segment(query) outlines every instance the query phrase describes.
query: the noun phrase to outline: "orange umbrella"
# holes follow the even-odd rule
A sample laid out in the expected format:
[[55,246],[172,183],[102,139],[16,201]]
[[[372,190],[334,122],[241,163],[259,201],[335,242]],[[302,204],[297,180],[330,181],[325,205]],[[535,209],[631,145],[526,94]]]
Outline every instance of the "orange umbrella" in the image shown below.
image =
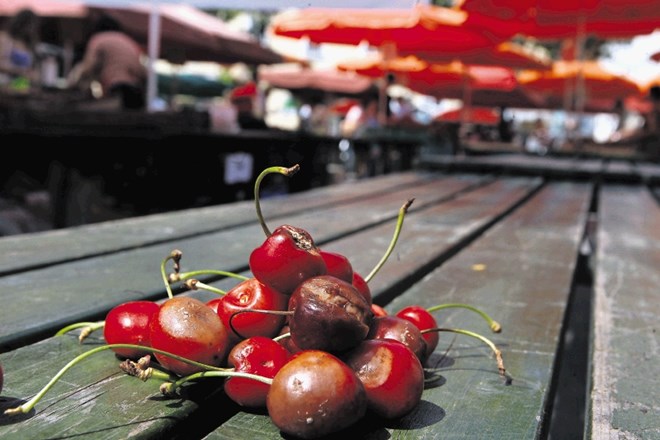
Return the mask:
[[523,71],[518,74],[518,80],[523,88],[539,93],[543,96],[547,106],[551,108],[564,108],[566,97],[575,97],[581,82],[583,86],[585,103],[584,109],[596,111],[611,110],[615,102],[640,93],[639,87],[635,82],[624,77],[606,71],[595,61],[556,61],[551,71]]
[[510,26],[518,28],[520,33],[540,38],[565,38],[580,35],[594,34],[604,38],[628,37],[650,33],[660,26],[660,8],[657,0],[460,0],[456,6],[459,10],[487,14],[494,18],[509,20]]
[[467,66],[459,62],[444,64],[437,64],[429,63],[413,56],[384,60],[377,58],[340,63],[339,69],[351,71],[374,78],[381,78],[388,74],[393,74],[397,82],[419,93],[440,98],[465,99],[466,90],[470,95],[470,102],[476,105],[489,106],[502,106],[522,108],[539,107],[542,103],[540,99],[535,93],[521,89],[517,82],[516,75],[512,69],[499,66]]
[[477,13],[472,13],[431,5],[417,5],[409,9],[357,9],[309,8],[286,11],[276,15],[271,19],[269,31],[276,35],[295,38],[306,38],[315,43],[323,43],[358,44],[365,41],[374,46],[384,48],[391,47],[401,56],[412,54],[424,57],[427,52],[434,54],[445,53],[448,58],[473,50],[486,48],[509,38],[513,33],[510,26],[500,20],[492,19]]

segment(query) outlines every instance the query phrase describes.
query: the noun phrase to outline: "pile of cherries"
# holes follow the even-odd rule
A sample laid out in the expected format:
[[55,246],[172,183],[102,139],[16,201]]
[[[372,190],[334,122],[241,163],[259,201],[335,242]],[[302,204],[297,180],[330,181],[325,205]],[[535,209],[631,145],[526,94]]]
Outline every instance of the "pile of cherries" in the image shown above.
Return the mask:
[[[430,308],[410,305],[391,316],[373,302],[368,282],[382,266],[395,244],[411,199],[401,207],[394,236],[383,258],[365,278],[355,272],[346,256],[320,249],[306,230],[284,224],[271,232],[263,221],[259,201],[259,184],[267,174],[278,173],[290,176],[300,168],[272,167],[262,171],[255,184],[255,206],[266,240],[249,255],[250,277],[219,271],[180,272],[181,252],[175,250],[161,262],[161,271],[169,297],[162,302],[134,301],[121,304],[112,309],[102,323],[78,323],[61,330],[59,335],[82,326],[81,341],[92,331],[102,328],[107,345],[97,347],[79,356],[62,369],[40,393],[20,407],[7,410],[7,414],[28,412],[69,367],[98,351],[109,349],[125,360],[119,365],[126,373],[147,380],[162,379],[161,391],[167,395],[176,394],[182,385],[210,377],[225,377],[223,384],[227,396],[244,408],[265,408],[274,424],[286,435],[303,438],[317,438],[350,426],[369,413],[387,419],[397,419],[411,412],[420,402],[425,384],[424,364],[437,345],[439,331],[453,331],[477,338],[489,345],[496,355],[499,371],[509,384],[500,353],[491,340],[467,330],[439,328],[431,312],[448,307],[462,307],[473,310],[485,318],[495,332],[501,331],[498,323],[476,308],[461,304],[445,304]],[[225,293],[196,279],[203,273],[230,276],[239,280],[233,288]],[[171,284],[181,282],[190,289],[205,289],[220,295],[206,303],[189,296],[172,294]],[[168,275],[165,267],[171,260],[175,270]]]

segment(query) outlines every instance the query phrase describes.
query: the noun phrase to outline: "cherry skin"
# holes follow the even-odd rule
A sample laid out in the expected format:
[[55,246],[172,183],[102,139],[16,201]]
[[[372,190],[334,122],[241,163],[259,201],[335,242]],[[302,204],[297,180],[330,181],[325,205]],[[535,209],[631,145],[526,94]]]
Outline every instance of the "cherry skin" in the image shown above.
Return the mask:
[[[437,328],[438,326],[436,321],[432,314],[423,307],[418,305],[412,305],[403,308],[395,314],[395,315],[411,322],[422,331]],[[426,343],[426,359],[433,353],[439,342],[439,332],[428,332],[423,334],[423,337]]]
[[286,318],[284,315],[260,313],[258,312],[244,313],[248,310],[257,310],[286,311],[288,305],[289,297],[276,291],[260,282],[255,278],[251,278],[236,285],[217,301],[217,312],[226,328],[230,331],[230,335],[235,341],[253,336],[265,336],[269,338],[276,336],[284,324]]
[[[228,364],[239,372],[256,374],[264,377],[273,378],[278,371],[288,362],[290,355],[287,350],[274,340],[264,336],[255,336],[241,341],[233,347],[228,356]],[[249,407],[265,407],[267,395],[270,387],[262,382],[240,377],[228,377],[224,384],[224,389],[227,395],[235,402],[242,406]]]
[[367,395],[369,410],[381,417],[392,419],[402,417],[414,409],[420,401],[424,387],[424,369],[418,357],[406,346],[400,342],[390,339],[371,339],[365,341],[341,357],[356,373],[365,387]]
[[358,291],[368,302],[370,305],[372,302],[372,296],[370,288],[364,278],[357,272],[353,272],[352,283],[353,285]]
[[249,259],[249,266],[255,278],[279,292],[287,295],[292,293],[301,282],[314,276],[325,274],[327,270],[324,260],[309,233],[303,229],[284,224],[273,231],[262,244],[251,252]]
[[392,315],[380,316],[374,318],[367,337],[369,339],[394,339],[406,345],[419,359],[423,363],[426,358],[426,343],[420,330],[411,322],[405,319]]
[[305,439],[317,438],[349,427],[363,417],[367,409],[367,398],[364,386],[352,369],[332,354],[317,350],[305,350],[293,356],[289,362],[280,369],[273,379],[267,398],[267,409],[273,423],[286,434]]
[[352,283],[353,281],[353,269],[351,264],[347,257],[338,253],[321,250],[320,252],[325,262],[327,270],[327,274],[335,277],[347,282]]
[[371,304],[371,308],[374,315],[375,316],[387,316],[388,314],[386,310],[380,306],[374,303],[375,304]]
[[[153,318],[159,312],[159,305],[151,301],[131,301],[121,304],[111,309],[106,316],[104,327],[104,338],[108,344],[132,344],[144,346],[150,346],[150,324]],[[119,356],[132,359],[137,359],[149,353],[144,350],[116,348],[112,350]]]
[[[152,320],[150,327],[151,347],[184,357],[191,360],[215,366],[220,366],[224,360],[229,347],[229,339],[228,332],[218,315],[212,309],[202,302],[192,297],[174,297],[164,302]],[[183,376],[198,372],[201,368],[155,353],[154,355],[164,368],[175,374]]]
[[351,284],[329,275],[323,275],[308,279],[299,286],[291,296],[288,309],[293,313],[289,318],[288,323],[293,343],[302,350],[311,349],[323,350],[331,352],[339,352],[356,346],[366,337],[373,316],[369,305]]

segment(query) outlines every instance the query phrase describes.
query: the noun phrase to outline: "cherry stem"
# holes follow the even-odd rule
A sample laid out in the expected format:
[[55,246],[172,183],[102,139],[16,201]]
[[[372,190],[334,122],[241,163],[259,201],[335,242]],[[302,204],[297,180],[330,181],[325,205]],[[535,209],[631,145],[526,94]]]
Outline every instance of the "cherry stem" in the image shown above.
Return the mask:
[[448,308],[462,308],[470,310],[478,314],[486,320],[490,327],[493,333],[500,333],[502,329],[501,325],[497,321],[493,320],[490,316],[481,310],[473,306],[467,304],[457,303],[448,303],[446,304],[442,304],[427,308],[426,310],[430,313],[440,310]]
[[394,234],[389,246],[385,253],[381,259],[378,263],[372,270],[364,279],[367,284],[382,267],[385,263],[394,249],[402,228],[404,218],[407,211],[413,202],[414,198],[408,200],[399,210],[397,221]]
[[286,332],[288,333],[284,333],[273,338],[272,338],[275,342],[279,342],[281,340],[292,337],[290,332]]
[[295,174],[301,167],[297,164],[289,168],[278,166],[269,167],[260,173],[255,182],[254,189],[255,206],[259,222],[264,232],[267,237],[271,235],[271,232],[266,224],[261,210],[259,193],[261,182],[267,175],[277,173],[289,177]]
[[34,407],[62,376],[71,368],[88,357],[99,352],[116,348],[125,348],[149,351],[161,354],[191,365],[196,366],[205,370],[218,371],[227,371],[227,369],[205,364],[188,359],[172,353],[150,347],[132,344],[110,344],[97,347],[90,350],[77,356],[63,367],[35,396],[25,403],[17,407],[5,410],[4,414],[9,415],[24,414],[30,412]]
[[166,395],[171,395],[175,393],[177,389],[187,382],[199,379],[213,377],[240,377],[255,380],[271,386],[272,382],[272,379],[262,376],[254,374],[236,371],[232,369],[231,370],[219,371],[205,371],[194,373],[188,376],[183,377],[173,382],[161,384],[160,391]]
[[455,328],[434,328],[432,329],[427,329],[422,331],[422,334],[435,331],[436,332],[448,332],[466,335],[477,339],[488,345],[495,354],[497,364],[500,375],[505,381],[505,385],[510,385],[513,379],[506,373],[501,352],[491,340],[477,333],[468,330]]
[[199,270],[193,271],[180,273],[176,272],[169,275],[169,283],[180,281],[184,281],[190,278],[197,277],[201,275],[216,275],[229,277],[237,279],[244,281],[250,279],[247,277],[236,273],[219,270]]
[[190,279],[185,282],[185,286],[192,290],[200,290],[198,289],[204,290],[215,293],[219,295],[225,295],[226,293],[225,291],[203,283],[196,279]]
[[229,325],[231,330],[240,338],[245,339],[245,337],[238,332],[234,327],[233,323],[233,319],[238,315],[244,313],[257,313],[273,315],[288,316],[293,316],[293,311],[270,310],[258,309],[246,309],[244,310],[240,310],[233,313],[232,314],[229,319]]
[[161,265],[161,272],[162,278],[166,288],[168,297],[171,299],[173,296],[172,290],[167,276],[165,267],[167,262],[171,259],[174,263],[174,267],[175,273],[179,273],[180,266],[179,264],[183,253],[179,250],[173,250],[166,258],[162,260]]
[[105,325],[105,321],[101,321],[97,322],[80,322],[72,324],[61,329],[54,336],[61,336],[75,329],[82,328],[82,330],[79,336],[79,342],[83,342],[91,333],[99,329],[104,328]]

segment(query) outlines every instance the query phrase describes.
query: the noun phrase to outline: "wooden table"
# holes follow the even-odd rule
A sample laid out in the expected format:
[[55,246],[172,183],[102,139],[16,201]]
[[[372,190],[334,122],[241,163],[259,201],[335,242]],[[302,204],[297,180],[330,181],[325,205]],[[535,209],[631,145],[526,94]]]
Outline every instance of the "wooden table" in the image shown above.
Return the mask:
[[[307,228],[321,248],[346,254],[357,271],[366,275],[388,247],[400,205],[414,197],[393,255],[370,283],[375,302],[392,313],[409,304],[427,306],[458,301],[482,308],[502,324],[503,332],[492,335],[483,320],[466,310],[435,312],[442,326],[472,329],[492,339],[500,347],[513,384],[506,386],[499,375],[491,351],[478,341],[460,335],[442,334],[440,344],[425,366],[437,380],[429,383],[417,408],[401,420],[386,422],[367,417],[348,432],[360,438],[486,438],[521,439],[581,437],[583,432],[592,438],[660,438],[660,415],[657,316],[660,311],[657,290],[660,279],[660,211],[657,200],[642,181],[604,180],[606,166],[592,166],[590,176],[581,169],[578,178],[555,178],[547,174],[461,171],[455,163],[453,170],[415,170],[340,184],[264,200],[262,206],[270,226],[287,223]],[[160,261],[174,249],[183,251],[182,270],[215,269],[247,273],[249,252],[264,240],[251,200],[247,201],[0,239],[0,285],[4,299],[0,312],[0,361],[6,373],[0,405],[4,410],[35,394],[60,368],[77,355],[104,343],[99,331],[79,345],[76,331],[54,338],[56,331],[73,322],[103,319],[109,308],[128,300],[165,298],[165,291],[159,272]],[[223,394],[222,388],[200,384],[187,387],[182,398],[166,398],[159,393],[159,381],[142,382],[119,371],[115,355],[105,350],[67,372],[29,415],[0,418],[0,439],[103,438],[267,439],[283,437],[264,412],[240,409]],[[237,283],[234,279],[203,279],[224,290]],[[182,292],[207,301],[212,292]]]

